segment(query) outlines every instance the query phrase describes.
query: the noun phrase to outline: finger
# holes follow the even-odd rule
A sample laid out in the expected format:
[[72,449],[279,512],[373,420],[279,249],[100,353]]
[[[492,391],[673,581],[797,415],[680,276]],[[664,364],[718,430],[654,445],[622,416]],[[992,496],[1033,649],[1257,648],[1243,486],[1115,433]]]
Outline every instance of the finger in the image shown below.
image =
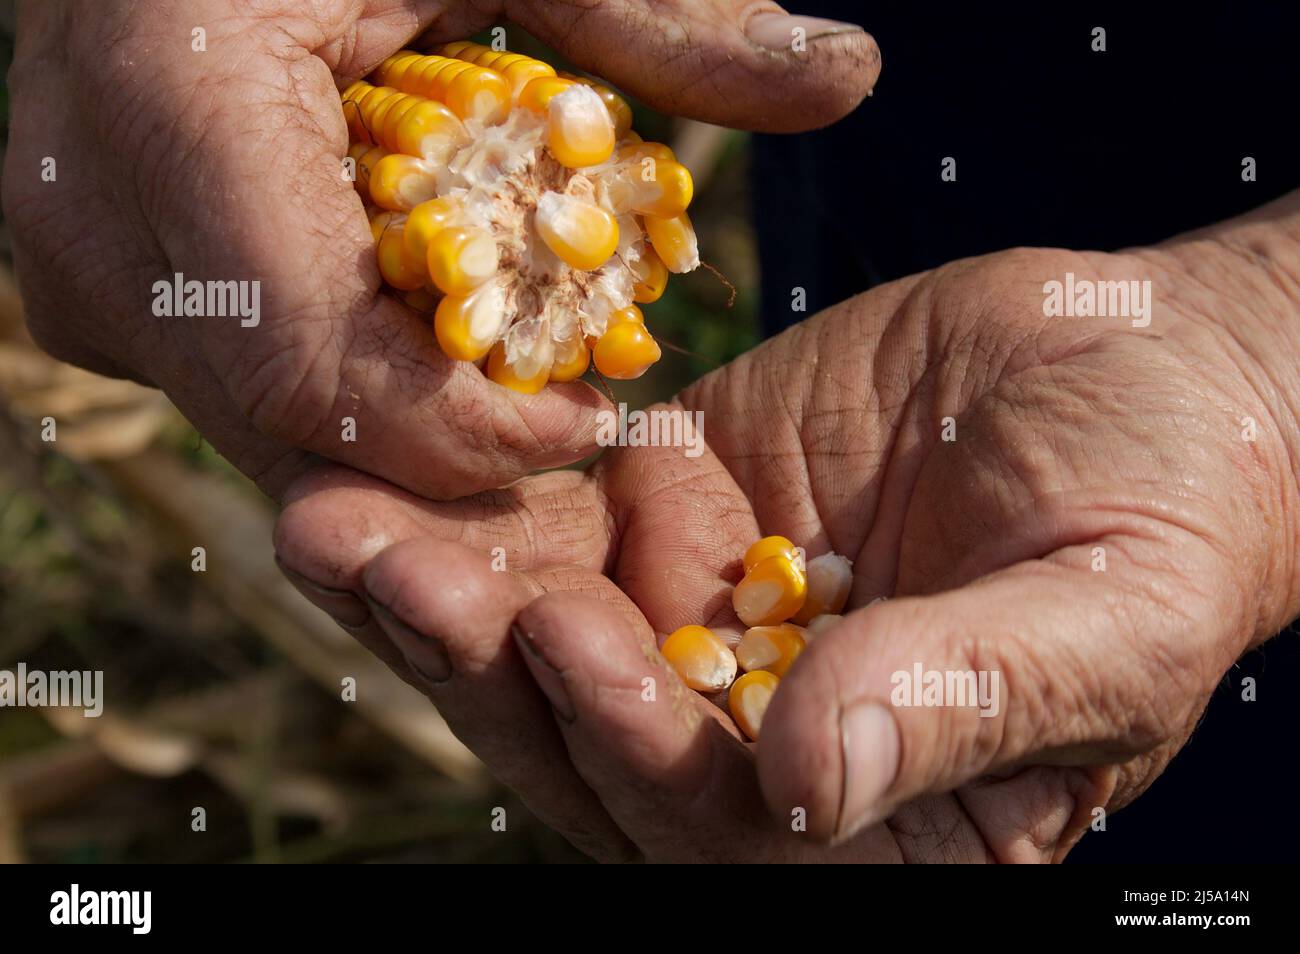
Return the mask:
[[[1228,606],[1210,606],[1213,596],[1179,594],[1180,602],[1171,604],[1169,582],[1130,565],[1125,580],[1088,570],[1089,547],[1077,547],[1056,554],[1051,560],[1020,564],[960,589],[932,596],[894,600],[860,610],[815,641],[784,680],[767,713],[757,759],[765,794],[778,816],[805,805],[811,830],[823,838],[841,838],[890,814],[899,803],[923,793],[946,791],[989,772],[1025,764],[1071,765],[1118,762],[1157,745],[1181,727],[1231,661],[1210,650],[1215,638],[1199,620],[1228,618]],[[1112,556],[1124,546],[1111,540]]]
[[508,633],[516,615],[541,589],[510,573],[493,570],[491,558],[460,545],[425,537],[400,543],[380,552],[363,574],[369,605],[383,631],[421,679],[422,687],[458,738],[482,760],[496,778],[517,791],[532,811],[586,853],[606,862],[628,860],[637,852],[572,766],[545,696],[539,691]]
[[[759,533],[749,503],[714,454],[705,445],[697,457],[687,456],[680,447],[641,447],[610,452],[597,465],[596,474],[613,509],[618,529],[618,561],[612,575],[636,605],[642,608],[653,630],[665,635],[689,623],[717,628],[724,637],[737,638],[743,629],[732,608],[731,593],[741,574],[740,555]],[[647,413],[687,414],[679,405],[655,405]]]
[[517,640],[535,680],[550,700],[573,763],[620,827],[642,848],[648,859],[659,861],[751,861],[842,860],[894,856],[895,850],[887,831],[878,827],[839,851],[825,853],[799,832],[791,819],[776,825],[767,817],[749,753],[719,712],[685,688],[654,649],[653,634],[647,625],[634,626],[613,604],[618,592],[613,591],[602,601],[569,593],[548,593],[519,613]]
[[614,531],[608,504],[593,478],[575,471],[559,471],[528,478],[502,489],[451,502],[430,501],[364,473],[333,464],[322,464],[292,485],[285,493],[273,538],[277,554],[285,565],[320,586],[363,594],[361,574],[371,558],[394,543],[425,536],[458,542],[499,559],[500,565],[514,572],[530,572],[551,566],[574,566],[599,572],[607,565]]
[[502,2],[505,14],[589,71],[624,88],[658,111],[739,128],[788,133],[824,126],[849,113],[870,92],[880,71],[880,51],[872,37],[855,24],[790,15],[774,3],[745,0],[673,0],[651,4],[640,0],[610,0],[597,4],[560,4],[538,0],[534,2]]

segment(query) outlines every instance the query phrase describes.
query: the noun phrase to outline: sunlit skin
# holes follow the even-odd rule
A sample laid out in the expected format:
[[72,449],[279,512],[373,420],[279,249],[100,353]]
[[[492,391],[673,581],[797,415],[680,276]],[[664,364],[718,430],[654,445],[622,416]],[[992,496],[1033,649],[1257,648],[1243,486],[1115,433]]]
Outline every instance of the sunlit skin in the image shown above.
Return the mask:
[[[696,861],[1047,861],[1061,858],[1092,822],[1094,806],[1116,811],[1146,789],[1186,740],[1217,681],[1236,659],[1300,613],[1294,460],[1300,431],[1288,408],[1300,405],[1300,196],[1203,237],[1119,255],[1024,249],[957,263],[878,288],[818,315],[688,388],[678,406],[703,412],[709,451],[694,460],[671,448],[612,449],[587,471],[543,474],[457,504],[432,503],[340,467],[307,478],[290,493],[275,537],[282,564],[327,590],[308,591],[433,700],[454,730],[544,820],[596,858]],[[854,582],[844,619],[820,630],[780,684],[756,746],[747,745],[716,699],[687,690],[655,652],[658,639],[687,623],[740,633],[730,602],[744,550],[766,532],[853,559]],[[891,707],[879,745],[840,736],[841,720],[863,702],[889,703],[891,674],[921,661],[927,669],[997,670],[1005,693],[990,719],[968,709]],[[1150,278],[1155,306],[1148,329],[1111,319],[1045,319],[1042,283],[1067,272],[1092,280]],[[503,546],[510,572],[494,572],[489,552]],[[807,833],[789,831],[793,810],[806,811]],[[641,700],[646,678],[659,688],[656,705]],[[944,417],[955,419],[955,440],[941,440]]]

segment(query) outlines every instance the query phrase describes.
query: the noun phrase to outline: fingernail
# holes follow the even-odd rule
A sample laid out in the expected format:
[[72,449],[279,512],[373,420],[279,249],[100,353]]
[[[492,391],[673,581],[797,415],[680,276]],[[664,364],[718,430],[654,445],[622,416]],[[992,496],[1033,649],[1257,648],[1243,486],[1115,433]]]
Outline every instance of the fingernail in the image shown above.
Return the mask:
[[364,602],[351,592],[323,586],[312,581],[286,566],[277,556],[276,563],[283,574],[306,599],[327,613],[343,626],[353,628],[364,625],[370,619],[370,614]]
[[569,698],[562,674],[546,660],[532,639],[517,625],[512,625],[511,633],[521,650],[535,681],[549,700],[558,717],[567,723],[572,723],[576,717],[576,713]]
[[745,26],[745,33],[752,42],[771,50],[799,52],[802,44],[827,36],[850,33],[863,32],[863,28],[855,24],[822,18],[771,12],[763,12],[750,17]]
[[431,635],[418,632],[400,619],[387,607],[371,599],[367,599],[370,609],[381,628],[414,671],[429,683],[436,684],[447,681],[452,676],[452,669],[448,653],[442,641]]
[[840,725],[844,770],[843,794],[836,832],[836,840],[848,838],[867,825],[880,821],[881,800],[893,783],[899,769],[901,746],[898,726],[892,714],[881,704],[874,702],[861,702],[841,713]]

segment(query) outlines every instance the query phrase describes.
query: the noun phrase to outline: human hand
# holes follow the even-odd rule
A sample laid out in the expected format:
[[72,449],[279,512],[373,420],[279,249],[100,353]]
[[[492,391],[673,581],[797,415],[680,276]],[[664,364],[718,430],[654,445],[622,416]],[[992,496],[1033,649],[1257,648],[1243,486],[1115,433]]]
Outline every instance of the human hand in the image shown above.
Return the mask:
[[[350,464],[427,495],[443,499],[498,485],[533,469],[578,459],[594,448],[596,392],[583,384],[556,386],[529,398],[496,387],[473,368],[444,358],[427,323],[380,291],[372,240],[361,202],[340,172],[348,140],[336,83],[358,78],[413,37],[449,41],[487,27],[504,13],[574,60],[661,109],[714,122],[781,132],[826,124],[854,107],[874,83],[880,57],[872,39],[859,30],[773,14],[775,4],[610,1],[589,5],[381,0],[138,2],[21,3],[17,47],[10,79],[12,124],[4,178],[4,203],[32,333],[54,355],[103,373],[130,377],[162,388],[214,446],[275,497],[309,461],[307,451]],[[255,326],[243,327],[238,318],[159,318],[151,310],[153,284],[176,273],[198,280],[261,282],[261,313]],[[795,26],[806,29],[807,52],[790,50]],[[204,29],[206,50],[192,50],[192,30]],[[344,417],[355,420],[356,441],[344,441]]]
[[[693,460],[670,448],[612,449],[588,473],[549,473],[455,504],[430,503],[339,468],[308,478],[291,492],[276,535],[282,564],[331,593],[304,588],[430,696],[462,739],[544,819],[598,859],[644,856],[656,860],[1058,860],[1100,809],[1114,810],[1144,791],[1185,741],[1220,676],[1242,652],[1296,615],[1296,399],[1294,322],[1297,309],[1294,202],[1286,253],[1268,219],[1123,255],[1023,249],[958,263],[879,288],[812,318],[688,389],[677,407],[703,412],[709,451]],[[755,760],[719,708],[683,688],[654,651],[653,639],[689,622],[728,627],[739,555],[762,531],[854,557],[853,613],[814,641],[782,682],[766,717]],[[1123,319],[1045,318],[1043,284],[1069,274],[1080,280],[1151,280],[1154,305],[1147,328]],[[974,708],[906,708],[890,704],[893,672],[998,672],[1002,688],[997,715],[983,719]],[[491,548],[504,547],[509,572],[492,572]],[[807,833],[791,831],[794,810],[806,811]],[[658,685],[656,703],[643,698],[644,678]]]

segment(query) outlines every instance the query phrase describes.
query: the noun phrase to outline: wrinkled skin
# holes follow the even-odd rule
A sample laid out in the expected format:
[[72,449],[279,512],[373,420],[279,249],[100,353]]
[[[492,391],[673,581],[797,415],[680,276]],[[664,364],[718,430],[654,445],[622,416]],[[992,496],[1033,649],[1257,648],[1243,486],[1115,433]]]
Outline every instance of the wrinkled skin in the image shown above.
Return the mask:
[[[692,461],[675,448],[612,449],[585,473],[552,472],[453,504],[432,503],[340,467],[313,473],[291,490],[276,534],[278,556],[300,587],[432,699],[457,734],[541,816],[595,858],[693,861],[942,860],[1059,861],[1102,808],[1116,810],[1146,789],[1187,739],[1213,688],[1237,656],[1297,615],[1294,340],[1297,305],[1296,201],[1231,228],[1121,255],[1021,249],[956,263],[873,290],[814,317],[687,389],[679,406],[702,411],[709,452]],[[762,533],[782,533],[816,553],[830,549],[853,557],[855,580],[847,619],[815,640],[779,687],[757,746],[746,746],[719,707],[684,688],[654,651],[655,640],[685,623],[735,626],[729,599],[743,549]],[[893,671],[996,669],[1004,685],[999,715],[980,719],[971,708],[895,708],[880,740],[839,729],[859,701],[888,701]],[[1079,278],[1152,280],[1155,306],[1149,329],[1122,319],[1044,318],[1042,283],[1071,271]],[[492,548],[505,549],[507,572],[493,571]],[[806,832],[791,831],[795,809],[806,811]],[[1243,441],[1244,417],[1255,420],[1257,440]],[[954,440],[941,440],[944,417],[955,418]]]
[[[15,61],[10,74],[11,134],[3,180],[4,204],[31,329],[39,343],[61,359],[161,387],[216,448],[275,497],[317,454],[351,464],[421,493],[445,499],[502,484],[534,468],[580,459],[595,447],[592,410],[605,402],[594,389],[576,382],[527,398],[491,385],[475,368],[443,358],[427,322],[383,293],[363,204],[341,172],[348,139],[337,87],[360,76],[415,36],[429,43],[460,38],[509,17],[566,55],[664,111],[747,128],[788,131],[824,125],[849,111],[866,94],[878,73],[879,52],[867,33],[809,24],[807,53],[796,54],[772,3],[622,0],[583,3],[402,0],[143,0],[130,2],[28,0],[20,6]],[[178,272],[192,280],[261,281],[261,319],[256,328],[242,328],[235,318],[158,318],[152,312],[153,284]],[[206,52],[191,50],[194,28],[206,30]],[[55,182],[42,181],[46,156],[57,161]],[[357,441],[343,441],[344,418],[354,418]]]

